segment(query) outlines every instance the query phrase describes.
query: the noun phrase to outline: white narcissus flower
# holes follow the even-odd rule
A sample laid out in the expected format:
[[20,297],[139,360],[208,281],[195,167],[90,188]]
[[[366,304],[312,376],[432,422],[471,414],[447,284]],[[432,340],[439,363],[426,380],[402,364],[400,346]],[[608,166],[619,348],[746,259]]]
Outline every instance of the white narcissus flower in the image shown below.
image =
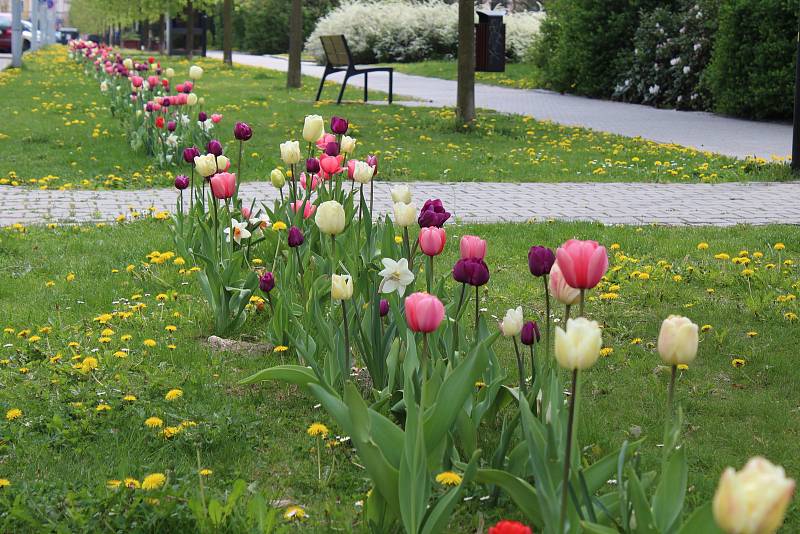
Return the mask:
[[369,165],[363,161],[357,161],[355,164],[353,174],[353,179],[357,182],[361,184],[368,184],[371,180],[373,176],[374,172],[374,168]]
[[517,336],[521,331],[524,322],[522,309],[521,305],[515,309],[508,309],[500,325],[500,328],[504,336],[509,337]]
[[399,227],[407,227],[413,225],[417,219],[417,211],[415,205],[410,203],[396,202],[393,207],[394,219],[395,224]]
[[106,81],[102,81],[100,85],[100,88],[101,92],[107,92],[109,87],[107,82]]
[[390,293],[397,291],[398,295],[402,297],[404,295],[406,287],[414,281],[414,275],[408,268],[408,261],[405,257],[397,261],[389,258],[383,258],[382,262],[385,268],[378,273],[383,277],[379,287],[379,293]]
[[406,204],[410,204],[412,196],[410,188],[406,185],[399,185],[391,188],[391,195],[393,203],[397,203],[401,202]]
[[310,143],[313,143],[319,140],[324,134],[324,121],[320,115],[309,115],[305,117],[303,132],[303,136],[304,140]]
[[166,142],[169,146],[173,147],[177,147],[178,141],[178,137],[175,133],[171,134],[167,137]]
[[280,148],[281,158],[286,164],[291,165],[296,164],[300,161],[301,155],[300,149],[298,141],[287,141],[280,144]]
[[257,217],[252,217],[248,221],[250,225],[255,227],[254,234],[259,237],[263,235],[263,231],[270,225],[269,217],[263,213]]
[[346,135],[343,135],[341,139],[340,145],[340,149],[342,153],[351,154],[355,151],[356,145],[356,139]]
[[232,229],[233,233],[233,239],[237,244],[241,244],[241,239],[246,239],[251,237],[251,233],[247,228],[248,223],[245,221],[240,222],[236,219],[231,219],[231,225],[225,228],[224,232],[226,235],[226,242],[230,242],[230,235]]
[[657,345],[659,354],[664,362],[669,365],[689,364],[695,359],[698,348],[698,326],[686,317],[671,315],[662,322]]
[[590,367],[598,360],[602,344],[602,336],[600,327],[596,321],[591,321],[583,317],[567,320],[566,331],[559,327],[556,328],[555,345],[555,356],[560,366],[569,370],[582,370]]

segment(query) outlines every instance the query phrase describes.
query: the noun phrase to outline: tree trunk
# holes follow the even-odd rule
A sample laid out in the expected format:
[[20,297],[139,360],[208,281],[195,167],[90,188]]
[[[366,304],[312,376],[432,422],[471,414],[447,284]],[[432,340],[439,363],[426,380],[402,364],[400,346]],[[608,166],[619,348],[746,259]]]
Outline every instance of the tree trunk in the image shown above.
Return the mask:
[[165,43],[165,18],[163,14],[159,18],[158,34],[159,44],[159,51],[162,55],[166,49],[164,47]]
[[195,12],[191,0],[187,4],[187,15],[186,38],[186,43],[185,45],[187,58],[191,60],[193,58],[194,40]]
[[302,0],[291,0],[289,40],[289,61],[287,75],[287,87],[292,88],[301,88],[301,57],[303,46],[303,29]]
[[233,7],[233,0],[224,0],[223,7],[223,59],[225,64],[232,65],[232,41]]
[[475,100],[474,96],[475,66],[475,41],[474,18],[474,0],[459,0],[458,5],[458,68],[457,91],[457,120],[460,125],[470,124],[475,118]]

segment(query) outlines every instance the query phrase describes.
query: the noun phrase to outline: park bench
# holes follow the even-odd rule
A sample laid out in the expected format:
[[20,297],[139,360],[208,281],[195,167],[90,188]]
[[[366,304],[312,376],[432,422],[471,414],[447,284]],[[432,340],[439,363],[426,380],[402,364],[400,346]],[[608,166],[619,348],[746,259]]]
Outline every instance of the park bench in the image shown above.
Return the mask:
[[367,102],[368,86],[368,73],[384,71],[389,73],[389,91],[388,102],[392,104],[393,69],[389,67],[374,67],[358,68],[355,64],[344,35],[330,35],[320,37],[326,57],[326,63],[325,70],[320,83],[316,98],[317,102],[321,95],[326,77],[334,72],[344,72],[345,76],[338,97],[337,104],[340,104],[349,78],[360,74],[364,74],[364,101]]

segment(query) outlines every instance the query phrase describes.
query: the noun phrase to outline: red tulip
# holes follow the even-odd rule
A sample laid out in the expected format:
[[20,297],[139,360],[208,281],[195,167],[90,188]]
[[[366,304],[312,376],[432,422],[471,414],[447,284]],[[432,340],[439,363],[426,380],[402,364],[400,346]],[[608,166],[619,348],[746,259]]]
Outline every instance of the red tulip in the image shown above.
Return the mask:
[[334,174],[340,172],[341,168],[342,156],[329,156],[326,154],[322,154],[319,159],[321,168],[323,172],[329,176]]
[[160,116],[156,118],[155,122],[155,126],[158,128],[163,129],[164,125],[164,118],[161,116]]
[[460,253],[462,259],[472,258],[475,259],[484,259],[486,254],[487,246],[486,241],[476,236],[466,235],[460,239]]
[[420,229],[420,233],[418,238],[421,250],[428,256],[435,256],[440,254],[443,250],[446,240],[446,231],[442,228],[430,227]]
[[565,282],[571,287],[579,289],[591,289],[598,284],[608,269],[608,259],[606,249],[595,241],[584,241],[571,239],[558,248],[556,253],[557,263],[563,275]]
[[211,190],[215,198],[223,200],[233,197],[236,187],[236,175],[232,173],[222,172],[213,175],[210,181]]
[[442,303],[436,296],[426,293],[417,292],[410,295],[405,299],[406,320],[411,331],[418,332],[429,333],[435,331],[444,319],[445,313],[444,307]]
[[488,534],[533,534],[532,529],[521,523],[515,521],[503,520],[488,529]]

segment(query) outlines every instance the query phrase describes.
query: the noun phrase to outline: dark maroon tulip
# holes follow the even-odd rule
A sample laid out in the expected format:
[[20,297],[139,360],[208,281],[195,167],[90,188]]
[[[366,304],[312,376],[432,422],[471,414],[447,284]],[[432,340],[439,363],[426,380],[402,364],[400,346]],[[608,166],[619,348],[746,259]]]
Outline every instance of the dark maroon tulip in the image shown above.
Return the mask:
[[418,219],[418,223],[421,228],[428,227],[437,227],[441,228],[449,218],[451,214],[444,209],[441,199],[429,199],[424,204],[420,212]]
[[150,112],[154,111],[153,110],[153,106],[152,103],[148,102],[145,106],[145,111]]
[[252,136],[252,131],[251,127],[247,124],[243,122],[237,122],[234,127],[234,135],[236,139],[241,141],[245,141],[249,140]]
[[162,107],[166,108],[170,106],[171,104],[170,98],[168,97],[164,97],[166,98],[163,98],[161,103]]
[[453,270],[453,278],[459,282],[474,286],[481,286],[487,283],[490,277],[489,269],[485,262],[481,259],[469,258],[457,260]]
[[387,299],[381,299],[379,305],[379,313],[381,317],[385,317],[389,312],[390,307]]
[[334,157],[339,155],[340,150],[339,143],[335,142],[330,142],[326,144],[325,151],[326,155]]
[[223,153],[223,149],[221,144],[217,139],[212,139],[207,143],[206,148],[207,152],[215,155],[216,156],[221,156]]
[[266,272],[259,276],[259,287],[262,292],[269,293],[275,286],[275,281],[274,276],[272,272]]
[[198,119],[200,122],[204,122],[206,121],[208,117],[206,112],[202,111],[198,113]]
[[288,245],[291,247],[298,247],[304,243],[304,236],[301,230],[297,226],[292,226],[288,232]]
[[187,188],[190,182],[188,177],[184,175],[178,175],[175,179],[174,183],[175,187],[179,190],[183,190]]
[[308,158],[306,161],[306,171],[312,174],[318,174],[320,170],[320,161],[316,158]]
[[537,277],[549,274],[552,267],[556,259],[554,252],[549,248],[542,246],[532,246],[529,251],[528,256],[528,263],[531,274]]
[[194,157],[201,155],[199,151],[196,147],[192,146],[193,147],[188,147],[184,149],[183,154],[183,158],[186,163],[194,164]]
[[371,167],[374,169],[373,177],[378,175],[378,159],[376,155],[368,155],[366,159],[366,163]]
[[520,335],[522,343],[526,345],[532,345],[539,342],[541,337],[538,325],[535,321],[527,321],[523,326]]
[[349,124],[347,120],[341,117],[333,116],[331,119],[331,130],[334,134],[341,135],[345,134],[348,130]]
[[168,131],[173,132],[174,132],[177,126],[177,125],[176,121],[172,120],[170,120],[169,122],[168,120],[167,127]]

